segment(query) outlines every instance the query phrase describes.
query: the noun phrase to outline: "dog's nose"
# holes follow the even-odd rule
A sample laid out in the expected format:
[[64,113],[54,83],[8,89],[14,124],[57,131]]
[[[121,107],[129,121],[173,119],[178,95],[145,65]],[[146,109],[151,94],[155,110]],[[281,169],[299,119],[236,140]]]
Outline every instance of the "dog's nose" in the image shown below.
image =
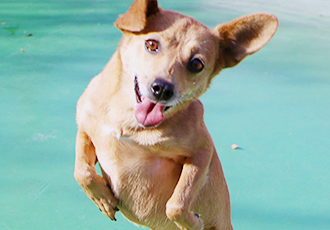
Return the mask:
[[167,101],[171,99],[173,97],[174,93],[174,85],[161,79],[156,79],[151,85],[151,90],[154,95],[158,101]]

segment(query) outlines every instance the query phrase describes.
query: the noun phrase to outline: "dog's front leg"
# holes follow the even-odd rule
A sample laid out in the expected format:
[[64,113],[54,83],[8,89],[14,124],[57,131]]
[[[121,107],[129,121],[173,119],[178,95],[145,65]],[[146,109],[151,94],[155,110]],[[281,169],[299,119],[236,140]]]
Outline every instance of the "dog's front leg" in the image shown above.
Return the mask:
[[115,216],[116,211],[118,211],[117,206],[117,201],[107,184],[107,181],[96,173],[95,164],[97,163],[97,159],[94,146],[91,140],[87,134],[83,132],[78,131],[76,139],[76,151],[75,170],[74,175],[76,180],[80,185],[83,189],[86,194],[97,206],[103,213],[111,219],[116,221]]
[[203,223],[198,213],[190,212],[190,206],[194,199],[197,195],[204,182],[208,169],[210,162],[212,151],[202,151],[197,153],[196,152],[196,157],[187,158],[184,163],[180,178],[174,192],[171,197],[168,201],[166,205],[166,214],[169,219],[175,222],[178,227],[183,230],[203,230]]

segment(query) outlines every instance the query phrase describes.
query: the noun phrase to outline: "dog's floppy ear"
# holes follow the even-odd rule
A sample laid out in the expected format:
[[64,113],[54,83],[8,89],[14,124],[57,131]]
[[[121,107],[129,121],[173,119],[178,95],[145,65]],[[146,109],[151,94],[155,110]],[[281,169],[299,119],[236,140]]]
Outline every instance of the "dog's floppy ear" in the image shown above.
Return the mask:
[[117,28],[124,31],[137,32],[141,32],[145,27],[147,23],[147,18],[155,14],[159,11],[157,0],[136,0],[131,6],[125,14],[119,16],[119,17],[114,23]]
[[272,37],[276,31],[278,26],[278,22],[277,18],[273,15],[265,14],[252,14],[254,15],[249,15],[238,18],[228,23],[217,25],[213,30],[220,39],[220,57],[223,57],[220,68],[233,67],[241,61],[248,55],[252,54],[262,48]]

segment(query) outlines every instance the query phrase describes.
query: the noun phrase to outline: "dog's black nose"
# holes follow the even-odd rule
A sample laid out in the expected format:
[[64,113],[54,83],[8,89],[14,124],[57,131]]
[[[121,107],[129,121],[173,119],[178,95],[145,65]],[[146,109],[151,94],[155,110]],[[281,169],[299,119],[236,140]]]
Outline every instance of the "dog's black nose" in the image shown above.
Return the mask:
[[158,101],[167,101],[171,99],[173,97],[174,93],[174,85],[161,79],[156,79],[151,85],[151,90],[154,95]]

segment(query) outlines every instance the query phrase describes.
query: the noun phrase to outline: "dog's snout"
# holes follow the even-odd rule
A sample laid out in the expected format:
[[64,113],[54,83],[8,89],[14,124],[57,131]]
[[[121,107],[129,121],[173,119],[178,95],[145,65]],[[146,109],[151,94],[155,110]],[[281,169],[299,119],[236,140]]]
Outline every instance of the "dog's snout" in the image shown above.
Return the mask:
[[167,101],[169,100],[173,97],[174,93],[174,85],[161,79],[156,79],[151,85],[151,91],[158,101]]

